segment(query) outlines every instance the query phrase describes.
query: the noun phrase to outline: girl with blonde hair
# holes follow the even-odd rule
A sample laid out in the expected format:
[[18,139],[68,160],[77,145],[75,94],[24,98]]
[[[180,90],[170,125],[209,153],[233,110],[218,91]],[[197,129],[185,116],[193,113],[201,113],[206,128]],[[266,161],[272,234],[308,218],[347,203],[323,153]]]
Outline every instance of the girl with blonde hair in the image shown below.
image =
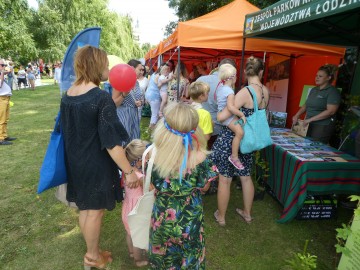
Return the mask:
[[165,109],[164,119],[159,121],[154,132],[154,144],[157,153],[155,158],[151,181],[156,190],[155,201],[152,214],[150,230],[149,260],[152,269],[205,269],[205,254],[203,208],[200,189],[204,187],[207,180],[215,175],[207,159],[206,141],[198,125],[199,118],[197,112],[188,105],[174,103],[168,105]]
[[[126,238],[129,252],[129,256],[134,259],[137,267],[141,267],[147,265],[148,263],[147,259],[143,258],[141,249],[134,247],[131,237],[130,229],[128,223],[128,214],[132,211],[136,204],[138,200],[143,194],[143,189],[141,185],[136,188],[131,189],[125,186],[125,195],[124,200],[122,206],[122,220],[127,234]],[[142,176],[141,170],[142,168],[142,156],[144,152],[149,144],[149,142],[138,139],[133,139],[125,148],[126,156],[130,163],[134,168],[136,174],[141,178]]]
[[167,90],[168,92],[168,82],[172,80],[172,74],[170,74],[170,67],[166,64],[162,66],[160,71],[160,75],[157,79],[157,85],[159,88],[160,93],[161,97],[161,101],[159,113],[159,117],[162,117],[163,115],[163,110],[167,103],[168,95]]
[[[232,141],[232,153],[227,159],[232,163],[234,167],[240,170],[245,169],[239,158],[238,154],[241,140],[243,138],[244,132],[242,126],[246,121],[244,114],[238,109],[234,105],[235,94],[234,90],[236,79],[236,68],[230,64],[222,64],[219,69],[219,78],[220,82],[215,92],[216,100],[218,104],[218,110],[220,115],[226,115],[226,120],[219,122],[223,125],[229,127],[233,131],[235,135]],[[240,118],[242,122],[239,121]]]

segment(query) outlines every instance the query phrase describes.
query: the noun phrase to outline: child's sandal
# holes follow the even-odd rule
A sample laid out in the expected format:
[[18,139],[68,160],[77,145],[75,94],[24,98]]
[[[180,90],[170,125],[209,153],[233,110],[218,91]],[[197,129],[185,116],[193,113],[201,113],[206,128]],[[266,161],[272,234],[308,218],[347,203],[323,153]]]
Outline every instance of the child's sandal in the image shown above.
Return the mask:
[[236,159],[235,159],[231,156],[230,155],[228,159],[229,161],[233,166],[239,170],[243,170],[244,168],[243,164],[242,164],[238,158]]

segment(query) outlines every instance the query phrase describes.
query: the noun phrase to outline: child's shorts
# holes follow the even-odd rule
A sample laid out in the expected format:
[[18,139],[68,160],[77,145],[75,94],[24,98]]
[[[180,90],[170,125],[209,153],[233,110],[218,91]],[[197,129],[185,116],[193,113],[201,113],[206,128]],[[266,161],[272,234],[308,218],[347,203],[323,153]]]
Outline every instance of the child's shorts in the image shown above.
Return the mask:
[[220,123],[225,126],[229,126],[230,123],[234,120],[235,116],[236,115],[232,115],[231,117],[227,119]]
[[167,94],[167,87],[165,89],[161,89],[160,87],[160,94]]

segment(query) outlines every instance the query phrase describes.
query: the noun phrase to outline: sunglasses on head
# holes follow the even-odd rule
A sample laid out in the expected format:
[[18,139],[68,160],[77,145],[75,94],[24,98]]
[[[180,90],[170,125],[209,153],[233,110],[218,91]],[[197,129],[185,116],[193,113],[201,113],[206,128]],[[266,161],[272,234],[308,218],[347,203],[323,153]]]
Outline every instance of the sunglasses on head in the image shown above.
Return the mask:
[[5,64],[0,64],[0,66],[4,67],[8,65]]

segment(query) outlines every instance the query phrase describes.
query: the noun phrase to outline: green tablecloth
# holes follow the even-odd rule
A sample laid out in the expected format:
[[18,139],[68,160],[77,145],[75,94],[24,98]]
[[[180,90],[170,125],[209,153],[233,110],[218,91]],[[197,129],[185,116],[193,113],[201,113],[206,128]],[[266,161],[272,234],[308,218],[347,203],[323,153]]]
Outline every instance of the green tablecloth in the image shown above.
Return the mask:
[[333,148],[326,146],[328,151],[336,152],[337,156],[342,158],[348,162],[313,161],[301,160],[295,155],[288,152],[292,150],[286,149],[280,145],[273,144],[263,150],[262,154],[269,163],[269,176],[266,182],[270,187],[279,201],[284,207],[282,214],[278,222],[283,223],[290,221],[295,217],[299,209],[301,209],[308,193],[313,195],[330,194],[360,194],[360,161],[354,157],[340,152]]

